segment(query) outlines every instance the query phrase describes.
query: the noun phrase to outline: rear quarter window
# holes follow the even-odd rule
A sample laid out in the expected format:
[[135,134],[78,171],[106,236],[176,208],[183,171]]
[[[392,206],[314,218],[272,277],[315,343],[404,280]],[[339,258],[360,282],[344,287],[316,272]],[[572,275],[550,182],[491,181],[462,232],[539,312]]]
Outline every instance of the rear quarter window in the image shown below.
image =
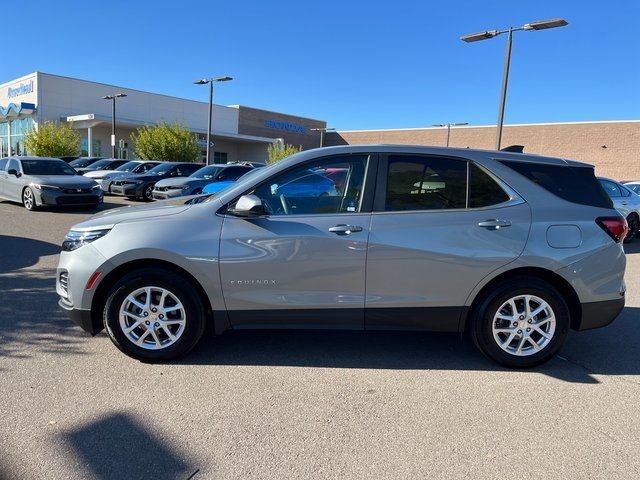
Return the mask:
[[559,165],[550,165],[546,164],[512,161],[500,161],[506,166],[514,170],[536,184],[553,194],[569,202],[601,208],[614,208],[611,200],[595,176],[593,168]]

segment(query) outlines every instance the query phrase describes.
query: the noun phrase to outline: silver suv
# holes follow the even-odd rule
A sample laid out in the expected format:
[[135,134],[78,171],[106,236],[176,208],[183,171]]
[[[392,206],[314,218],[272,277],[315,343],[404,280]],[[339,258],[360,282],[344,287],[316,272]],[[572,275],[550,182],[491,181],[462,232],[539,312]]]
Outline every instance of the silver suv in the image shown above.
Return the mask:
[[57,289],[61,306],[85,330],[95,335],[105,327],[110,338],[123,353],[144,361],[165,361],[187,353],[199,341],[209,321],[217,335],[228,329],[282,328],[380,330],[426,330],[468,333],[485,355],[509,367],[530,367],[550,359],[561,347],[570,329],[582,330],[609,325],[623,309],[625,256],[622,245],[628,226],[596,179],[592,166],[560,159],[494,151],[377,145],[333,147],[301,152],[269,168],[259,169],[213,196],[184,198],[141,207],[107,211],[73,227],[65,238],[57,272]]

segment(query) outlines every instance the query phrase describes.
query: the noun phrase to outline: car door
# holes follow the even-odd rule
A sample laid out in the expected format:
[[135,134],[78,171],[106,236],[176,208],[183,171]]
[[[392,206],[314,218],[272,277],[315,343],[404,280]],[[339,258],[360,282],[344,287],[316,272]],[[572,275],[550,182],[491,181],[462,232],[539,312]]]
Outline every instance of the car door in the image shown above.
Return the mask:
[[[358,155],[325,157],[310,161],[276,174],[247,193],[261,198],[268,214],[257,218],[241,218],[226,213],[221,231],[219,264],[224,298],[231,323],[237,328],[249,328],[255,326],[317,328],[339,328],[362,329],[364,324],[365,266],[373,183],[370,178],[375,169],[375,159],[364,154]],[[301,197],[284,193],[278,188],[312,172],[320,176],[325,168],[336,166],[349,169],[349,178],[343,191],[334,190],[333,194]]]
[[5,192],[7,180],[7,176],[6,167],[8,160],[7,158],[0,158],[0,197],[4,197],[5,196]]
[[466,159],[433,155],[387,155],[380,164],[367,258],[366,329],[423,329],[441,331],[456,331],[468,296],[475,286],[490,273],[517,258],[523,250],[527,240],[531,219],[529,205],[484,169]]
[[[5,186],[5,191],[4,196],[11,200],[18,201],[22,201],[22,190],[24,182],[21,178],[22,176],[22,171],[19,160],[14,159],[9,159],[6,168],[7,172]],[[19,176],[8,174],[8,171],[13,169],[17,171]]]

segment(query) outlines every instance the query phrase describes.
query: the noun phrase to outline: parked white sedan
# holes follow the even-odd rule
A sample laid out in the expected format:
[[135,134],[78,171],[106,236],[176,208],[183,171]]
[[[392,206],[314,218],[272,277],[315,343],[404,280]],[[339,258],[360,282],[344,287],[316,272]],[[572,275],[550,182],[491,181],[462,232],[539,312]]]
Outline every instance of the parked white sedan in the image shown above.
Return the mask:
[[600,177],[598,179],[605,190],[614,203],[614,207],[623,215],[626,217],[629,227],[629,232],[626,237],[625,242],[631,242],[638,236],[640,227],[640,196],[630,189],[628,185],[624,185],[614,180],[606,178]]

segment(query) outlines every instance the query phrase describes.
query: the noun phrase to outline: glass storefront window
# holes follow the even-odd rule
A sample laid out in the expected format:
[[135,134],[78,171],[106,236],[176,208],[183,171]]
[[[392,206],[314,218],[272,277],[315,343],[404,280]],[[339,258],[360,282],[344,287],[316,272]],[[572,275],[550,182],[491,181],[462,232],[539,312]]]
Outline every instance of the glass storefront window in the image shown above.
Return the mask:
[[24,147],[24,137],[30,130],[34,128],[34,121],[33,117],[25,117],[12,120],[10,123],[10,134],[9,144],[11,148],[10,155],[23,155],[27,153]]
[[[101,144],[101,140],[93,140],[93,145],[92,152],[93,156],[102,156]],[[81,156],[88,156],[88,138],[81,138]]]
[[8,152],[9,139],[8,136],[8,123],[3,121],[0,125],[0,158],[6,157],[9,155]]

